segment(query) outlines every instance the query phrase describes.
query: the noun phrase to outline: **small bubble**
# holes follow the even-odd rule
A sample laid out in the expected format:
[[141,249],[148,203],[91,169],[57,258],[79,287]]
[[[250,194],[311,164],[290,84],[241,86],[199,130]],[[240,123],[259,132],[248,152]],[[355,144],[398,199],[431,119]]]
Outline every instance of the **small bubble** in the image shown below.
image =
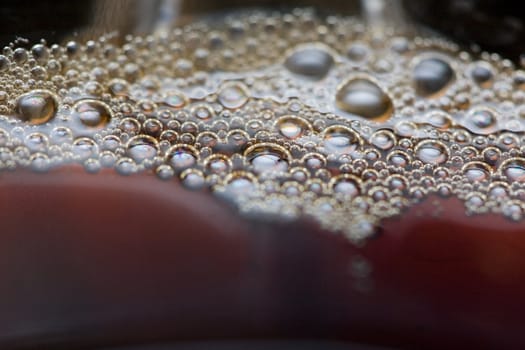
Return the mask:
[[431,125],[441,130],[445,130],[449,128],[452,124],[452,122],[451,118],[448,114],[441,112],[433,112],[426,116],[426,118],[427,122]]
[[511,201],[513,202],[508,202],[503,204],[502,208],[502,212],[504,216],[511,220],[516,221],[520,221],[523,217],[523,209],[521,203],[517,201]]
[[175,173],[172,167],[166,164],[161,164],[156,170],[156,175],[162,180],[167,180],[172,179]]
[[122,79],[114,79],[109,82],[108,87],[109,92],[114,96],[127,96],[129,92],[129,85],[127,81]]
[[45,45],[41,44],[35,44],[31,49],[32,56],[40,63],[46,62],[49,57],[49,51],[47,47]]
[[331,180],[331,186],[334,192],[347,196],[352,197],[356,197],[360,192],[360,181],[356,178],[350,175],[343,175],[336,177]]
[[525,159],[519,158],[512,158],[507,160],[501,164],[500,168],[501,168],[503,174],[512,182],[525,182]]
[[30,157],[31,170],[41,173],[47,172],[50,168],[51,164],[49,159],[47,155],[42,153],[35,153]]
[[19,118],[24,121],[34,124],[42,124],[47,122],[54,118],[58,107],[58,102],[52,93],[46,90],[34,90],[20,96],[17,101],[17,113]]
[[413,80],[415,85],[416,93],[421,96],[426,97],[435,97],[441,94],[450,83],[454,80],[455,74],[452,68],[448,62],[440,58],[425,58],[416,64],[413,70]]
[[119,129],[124,132],[133,135],[139,132],[141,128],[140,124],[136,119],[129,117],[121,120],[119,124]]
[[306,167],[307,168],[311,170],[317,170],[323,168],[326,164],[326,160],[322,155],[315,153],[308,153],[310,154],[306,154],[302,159],[302,162]]
[[189,169],[181,173],[180,177],[182,185],[186,188],[190,190],[199,190],[203,188],[205,184],[205,180],[203,175],[202,172],[193,169]]
[[97,159],[90,158],[85,161],[83,165],[84,165],[84,169],[89,173],[94,174],[100,171],[102,163]]
[[98,147],[95,141],[91,139],[86,137],[76,139],[73,143],[73,151],[81,160],[85,160],[89,158],[94,157],[98,152]]
[[10,63],[9,59],[5,56],[4,55],[0,55],[0,72],[4,72],[8,71],[10,67]]
[[48,146],[48,139],[44,134],[36,132],[37,133],[32,133],[27,136],[25,140],[26,145],[31,151],[36,152],[44,152]]
[[167,107],[175,109],[179,109],[185,106],[188,102],[186,96],[179,92],[173,91],[168,93],[167,94],[162,101],[162,104]]
[[72,116],[74,121],[78,122],[82,125],[90,128],[99,129],[104,127],[111,121],[112,117],[112,113],[109,107],[104,103],[97,100],[82,100],[74,105],[73,110]]
[[193,109],[193,115],[196,119],[201,120],[207,120],[211,119],[214,115],[214,112],[209,106],[205,105],[199,105]]
[[508,188],[507,184],[499,182],[497,182],[491,184],[489,190],[489,196],[493,199],[498,199],[500,200],[507,197],[508,195]]
[[407,167],[410,163],[410,159],[409,155],[401,151],[394,151],[388,155],[387,160],[389,163],[397,167],[403,168]]
[[72,142],[73,138],[73,134],[71,130],[66,127],[61,126],[54,128],[50,133],[50,139],[53,144],[57,144],[60,145]]
[[121,175],[128,176],[133,174],[137,172],[137,167],[133,160],[129,158],[122,158],[117,161],[117,162],[115,166],[116,171]]
[[247,194],[252,192],[255,188],[255,180],[248,173],[240,172],[238,173],[232,173],[228,178],[226,182],[225,190],[227,194],[234,196],[242,194]]
[[387,151],[393,148],[396,144],[396,139],[394,135],[391,131],[382,129],[375,132],[374,133],[370,138],[370,143],[376,147],[384,151]]
[[215,174],[226,174],[232,167],[232,162],[225,156],[220,155],[216,155],[208,159],[206,164],[206,168],[208,172],[208,173]]
[[166,158],[167,163],[171,165],[175,171],[181,171],[194,166],[196,164],[198,156],[197,155],[197,151],[191,146],[183,144],[179,144],[170,148],[167,153]]
[[495,112],[490,109],[486,108],[477,108],[470,112],[467,117],[468,119],[468,124],[473,130],[478,132],[482,131],[485,133],[493,131],[497,121],[495,114]]
[[351,60],[357,62],[363,61],[365,59],[369,52],[369,50],[368,46],[362,43],[353,43],[348,49],[346,53],[347,57]]
[[471,162],[466,164],[465,164],[463,168],[463,172],[469,181],[473,182],[487,181],[490,177],[490,170],[484,163],[478,162]]
[[337,155],[346,154],[351,154],[359,149],[362,143],[360,136],[354,131],[348,127],[335,125],[337,126],[332,126],[324,130],[323,135],[323,146],[327,154],[333,154]]
[[127,153],[129,157],[133,159],[137,163],[141,163],[148,159],[153,159],[157,154],[159,150],[158,142],[154,138],[150,136],[143,135],[139,135],[134,137],[130,139],[127,145]]
[[419,143],[416,147],[415,152],[418,159],[425,163],[429,164],[438,165],[443,163],[448,160],[448,151],[445,145],[438,141],[431,140],[427,140]]
[[269,172],[285,172],[288,168],[288,160],[290,156],[287,150],[282,147],[277,145],[264,143],[260,144],[257,144],[248,148],[244,154],[248,162],[252,165],[254,172],[259,174]]
[[218,100],[225,108],[232,109],[236,109],[242,107],[248,100],[248,89],[244,84],[236,82],[230,82],[221,87],[218,93]]
[[312,129],[311,125],[305,120],[299,117],[293,116],[285,116],[278,119],[276,123],[277,128],[280,134],[289,139],[293,140],[302,137],[307,131],[311,131]]
[[491,67],[488,63],[482,62],[478,62],[472,69],[470,73],[473,81],[480,86],[486,88],[490,86],[492,82],[493,76],[493,72]]
[[498,148],[494,147],[487,147],[489,148],[484,149],[482,153],[483,157],[486,163],[493,166],[499,161],[501,156],[501,152]]
[[285,61],[284,65],[292,73],[316,80],[322,79],[328,74],[334,63],[334,58],[327,50],[317,47],[303,47],[295,50]]
[[388,95],[375,83],[367,79],[359,78],[348,80],[338,88],[336,96],[336,104],[338,108],[345,112],[357,115],[364,118],[376,121],[383,121],[389,118],[393,111],[393,106],[392,101]]
[[28,54],[26,50],[23,48],[18,48],[14,50],[13,54],[13,58],[14,62],[20,65],[26,62],[28,58]]

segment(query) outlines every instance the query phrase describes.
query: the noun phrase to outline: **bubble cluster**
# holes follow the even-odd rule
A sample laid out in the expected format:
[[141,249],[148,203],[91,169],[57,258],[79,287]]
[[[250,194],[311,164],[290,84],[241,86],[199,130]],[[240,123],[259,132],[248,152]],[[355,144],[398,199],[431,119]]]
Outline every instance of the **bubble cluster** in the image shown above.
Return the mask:
[[250,12],[225,17],[213,24],[201,21],[144,36],[127,36],[124,45],[117,45],[109,35],[84,43],[70,42],[49,47],[41,42],[29,50],[6,46],[0,57],[0,171],[27,168],[42,173],[67,164],[80,164],[92,174],[106,167],[126,176],[144,172],[154,173],[160,180],[177,182],[187,190],[210,192],[250,216],[290,221],[307,215],[329,230],[342,233],[355,243],[372,235],[383,219],[402,214],[403,210],[433,194],[463,200],[467,214],[499,213],[513,221],[522,220],[525,203],[525,73],[497,54],[463,52],[459,46],[442,38],[425,36],[401,27],[370,31],[357,17],[319,16],[310,9],[297,9],[287,13]]

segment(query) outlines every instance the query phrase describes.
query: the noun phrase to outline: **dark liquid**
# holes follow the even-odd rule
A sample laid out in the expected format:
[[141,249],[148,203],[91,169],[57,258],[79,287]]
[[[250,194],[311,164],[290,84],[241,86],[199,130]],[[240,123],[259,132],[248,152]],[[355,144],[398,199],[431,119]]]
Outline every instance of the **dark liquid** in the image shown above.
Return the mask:
[[8,348],[88,348],[187,340],[248,339],[321,339],[414,348],[488,347],[519,348],[525,341],[520,333],[525,275],[522,241],[525,167],[521,152],[521,121],[513,117],[519,110],[522,72],[501,58],[481,55],[482,65],[493,70],[495,84],[462,74],[477,67],[476,61],[443,39],[420,40],[386,31],[377,37],[353,18],[322,18],[300,9],[292,15],[241,17],[214,31],[202,24],[153,38],[132,38],[124,48],[102,41],[49,49],[39,44],[30,51],[5,49],[2,79],[6,87],[2,99],[0,211],[3,286],[0,301],[0,341]]

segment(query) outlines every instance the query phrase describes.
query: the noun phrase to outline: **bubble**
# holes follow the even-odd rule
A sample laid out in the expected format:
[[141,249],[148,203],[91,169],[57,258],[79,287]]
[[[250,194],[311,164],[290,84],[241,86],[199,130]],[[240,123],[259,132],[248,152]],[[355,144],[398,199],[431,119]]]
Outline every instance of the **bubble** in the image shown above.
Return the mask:
[[291,157],[287,150],[281,146],[267,143],[260,143],[262,144],[257,144],[250,147],[244,152],[244,155],[253,168],[255,173],[260,174],[270,172],[276,173],[285,172],[288,168],[288,161]]
[[433,112],[426,116],[426,118],[427,122],[431,125],[442,130],[444,130],[448,129],[452,125],[452,121],[450,116],[448,114],[440,112]]
[[247,143],[249,139],[249,135],[245,132],[241,130],[232,130],[226,135],[227,143],[221,145],[220,150],[227,152],[239,152]]
[[361,192],[360,187],[360,180],[353,176],[347,174],[334,177],[331,181],[330,186],[336,194],[341,194],[352,198],[357,196]]
[[202,104],[194,108],[192,113],[194,117],[198,120],[202,120],[203,121],[211,119],[214,115],[215,114],[213,110],[207,105]]
[[471,162],[466,164],[465,164],[463,168],[463,172],[469,181],[474,182],[487,181],[490,177],[490,168],[483,163],[479,162]]
[[208,173],[217,174],[224,174],[228,173],[232,166],[231,161],[227,156],[222,155],[218,154],[219,155],[214,155],[206,159],[206,161],[205,166]]
[[418,132],[418,126],[414,123],[406,121],[399,121],[394,127],[394,129],[396,133],[397,134],[404,137],[409,137],[416,136]]
[[218,100],[225,108],[232,109],[236,109],[242,107],[248,100],[248,91],[247,87],[243,84],[238,82],[230,82],[221,87],[218,93]]
[[90,158],[85,161],[83,165],[84,165],[84,169],[89,173],[94,174],[100,171],[102,165],[100,161],[97,159]]
[[404,152],[400,151],[395,151],[391,153],[387,156],[387,161],[394,166],[398,167],[403,168],[407,167],[410,163],[410,156]]
[[186,97],[183,93],[175,91],[172,91],[168,93],[167,94],[162,101],[162,104],[167,107],[175,109],[179,109],[185,106],[188,102],[187,98]]
[[148,159],[153,159],[158,153],[159,149],[158,142],[153,137],[144,135],[139,135],[141,136],[136,136],[130,139],[127,145],[127,155],[137,163],[141,163]]
[[162,133],[163,129],[163,125],[162,124],[159,120],[150,118],[146,120],[143,124],[143,126],[144,132],[151,136],[155,137],[159,137]]
[[50,139],[53,144],[57,144],[60,145],[72,142],[73,138],[73,134],[71,130],[69,128],[61,126],[60,126],[53,128],[50,133]]
[[47,122],[54,118],[58,107],[58,103],[54,95],[50,92],[46,90],[34,90],[20,96],[17,101],[17,105],[16,109],[18,118],[32,124],[42,124]]
[[426,58],[421,60],[414,66],[413,73],[413,79],[415,86],[416,93],[421,96],[426,97],[435,97],[441,94],[449,85],[453,81],[455,77],[454,71],[448,62],[443,59],[434,57],[432,58]]
[[166,158],[167,163],[171,165],[175,171],[181,171],[185,169],[189,168],[195,165],[198,158],[196,149],[191,146],[183,144],[177,144],[169,149],[167,153]]
[[77,42],[73,41],[70,41],[66,43],[66,52],[68,56],[73,57],[78,53],[80,46]]
[[391,131],[383,129],[381,129],[375,132],[374,133],[370,138],[370,143],[376,147],[384,151],[386,151],[392,149],[396,144],[396,137]]
[[488,108],[476,108],[469,113],[467,117],[468,119],[468,125],[472,131],[483,132],[485,133],[493,131],[496,125],[497,121],[494,111]]
[[3,129],[0,129],[0,146],[5,146],[9,141],[10,137],[9,132]]
[[108,168],[112,168],[115,164],[117,160],[117,157],[113,152],[109,151],[102,151],[100,155],[100,165],[103,167]]
[[336,125],[329,127],[323,131],[322,135],[323,139],[323,143],[322,144],[326,154],[332,154],[339,155],[346,154],[351,154],[359,149],[362,144],[362,141],[359,135],[354,131],[348,127]]
[[10,67],[10,63],[9,59],[5,56],[4,55],[0,55],[0,72],[4,72],[8,71]]
[[522,220],[523,216],[523,205],[518,201],[512,201],[510,202],[504,203],[502,206],[502,214],[507,218],[514,221],[518,221]]
[[30,162],[31,170],[41,173],[47,172],[50,168],[51,164],[49,158],[46,154],[40,153],[34,153],[30,158]]
[[294,116],[283,116],[276,121],[276,126],[280,134],[288,139],[294,140],[303,136],[307,132],[311,132],[312,128],[310,124],[302,118]]
[[448,151],[445,145],[439,141],[429,140],[420,142],[416,147],[415,152],[417,158],[423,162],[429,164],[438,165],[443,163],[448,160]]
[[46,149],[48,145],[48,139],[45,135],[41,133],[36,132],[30,134],[26,137],[25,142],[26,145],[31,151],[36,152],[44,152]]
[[74,121],[77,122],[83,126],[90,128],[99,129],[104,127],[111,121],[112,117],[112,113],[109,107],[104,103],[97,100],[81,100],[74,105],[73,110],[72,116]]
[[347,57],[351,60],[357,62],[363,61],[369,53],[369,49],[366,44],[360,43],[353,43],[348,49],[346,53]]
[[227,177],[226,182],[225,191],[230,195],[234,196],[244,194],[248,194],[254,191],[255,187],[255,180],[251,174],[243,172],[234,172]]
[[503,174],[512,182],[525,182],[525,159],[519,158],[512,158],[507,160],[501,164],[500,168]]
[[103,91],[103,88],[101,84],[97,82],[93,81],[86,83],[84,87],[85,92],[89,95],[95,96],[99,96],[102,95]]
[[492,199],[496,199],[500,200],[508,196],[508,186],[506,183],[500,182],[495,182],[490,185],[489,190],[489,195]]
[[388,178],[388,185],[390,190],[395,191],[400,191],[402,192],[406,190],[408,186],[407,181],[403,176],[397,175],[393,175]]
[[311,170],[317,170],[323,168],[326,164],[326,160],[322,155],[315,153],[309,153],[304,156],[301,161],[306,167],[307,168]]
[[356,78],[347,81],[338,87],[336,95],[336,104],[339,109],[345,112],[376,121],[383,121],[389,118],[393,111],[393,106],[392,101],[388,95],[375,83],[368,79],[360,78]]
[[488,164],[493,166],[494,165],[499,161],[501,156],[501,152],[498,148],[494,147],[489,147],[485,149],[484,149],[482,153],[484,161]]
[[89,158],[95,157],[98,153],[98,146],[95,141],[91,139],[86,137],[78,138],[73,142],[73,152],[78,156],[80,160],[85,160]]
[[109,82],[108,87],[109,92],[114,96],[128,96],[129,92],[129,85],[127,81],[122,79],[114,79]]
[[180,177],[182,185],[187,189],[192,190],[198,190],[202,189],[205,185],[205,180],[203,175],[200,171],[192,169],[188,169],[181,173]]
[[121,175],[128,176],[133,174],[137,172],[137,167],[135,163],[132,159],[128,158],[122,158],[117,161],[117,162],[115,166],[115,170]]
[[121,120],[120,124],[119,122],[119,129],[124,132],[133,135],[139,132],[141,127],[139,122],[135,119],[130,117]]
[[157,177],[161,179],[162,180],[166,180],[172,179],[175,173],[172,167],[166,164],[163,164],[158,167],[157,166],[156,173]]
[[28,54],[26,50],[23,48],[18,48],[14,50],[13,55],[13,61],[20,65],[26,62],[28,58]]
[[509,150],[518,148],[520,144],[520,142],[518,138],[515,134],[511,133],[502,133],[498,138],[498,145],[501,149],[505,150]]
[[216,134],[212,132],[201,132],[197,137],[196,141],[203,147],[215,147],[219,141],[218,138],[217,134]]
[[285,59],[284,65],[290,72],[311,79],[318,80],[323,78],[328,74],[334,63],[334,58],[327,50],[320,47],[302,47],[295,49],[293,53]]
[[465,205],[472,210],[477,210],[482,207],[485,203],[486,199],[481,194],[477,193],[471,193],[467,198]]
[[472,69],[470,73],[471,77],[474,82],[480,86],[485,88],[490,86],[492,82],[493,76],[493,72],[491,66],[485,62],[478,62]]

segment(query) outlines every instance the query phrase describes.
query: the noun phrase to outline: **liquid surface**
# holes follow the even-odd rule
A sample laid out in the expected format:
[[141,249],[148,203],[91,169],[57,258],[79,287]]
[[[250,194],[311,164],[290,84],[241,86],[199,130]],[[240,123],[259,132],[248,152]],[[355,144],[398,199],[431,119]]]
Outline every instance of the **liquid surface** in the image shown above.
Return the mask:
[[72,163],[81,163],[90,174],[110,167],[123,176],[149,171],[165,181],[179,180],[189,190],[208,191],[233,204],[241,213],[287,221],[308,215],[326,229],[346,235],[351,242],[360,243],[374,233],[381,220],[398,215],[431,194],[461,199],[468,215],[498,213],[514,221],[522,221],[525,204],[524,110],[525,92],[525,73],[497,55],[467,53],[455,44],[438,37],[428,37],[393,28],[369,28],[356,18],[335,16],[321,17],[306,8],[284,13],[252,12],[225,18],[219,23],[199,22],[143,37],[127,37],[125,45],[116,46],[108,36],[83,44],[70,42],[63,46],[37,44],[31,51],[7,46],[0,57],[0,171],[28,168],[41,172]]

